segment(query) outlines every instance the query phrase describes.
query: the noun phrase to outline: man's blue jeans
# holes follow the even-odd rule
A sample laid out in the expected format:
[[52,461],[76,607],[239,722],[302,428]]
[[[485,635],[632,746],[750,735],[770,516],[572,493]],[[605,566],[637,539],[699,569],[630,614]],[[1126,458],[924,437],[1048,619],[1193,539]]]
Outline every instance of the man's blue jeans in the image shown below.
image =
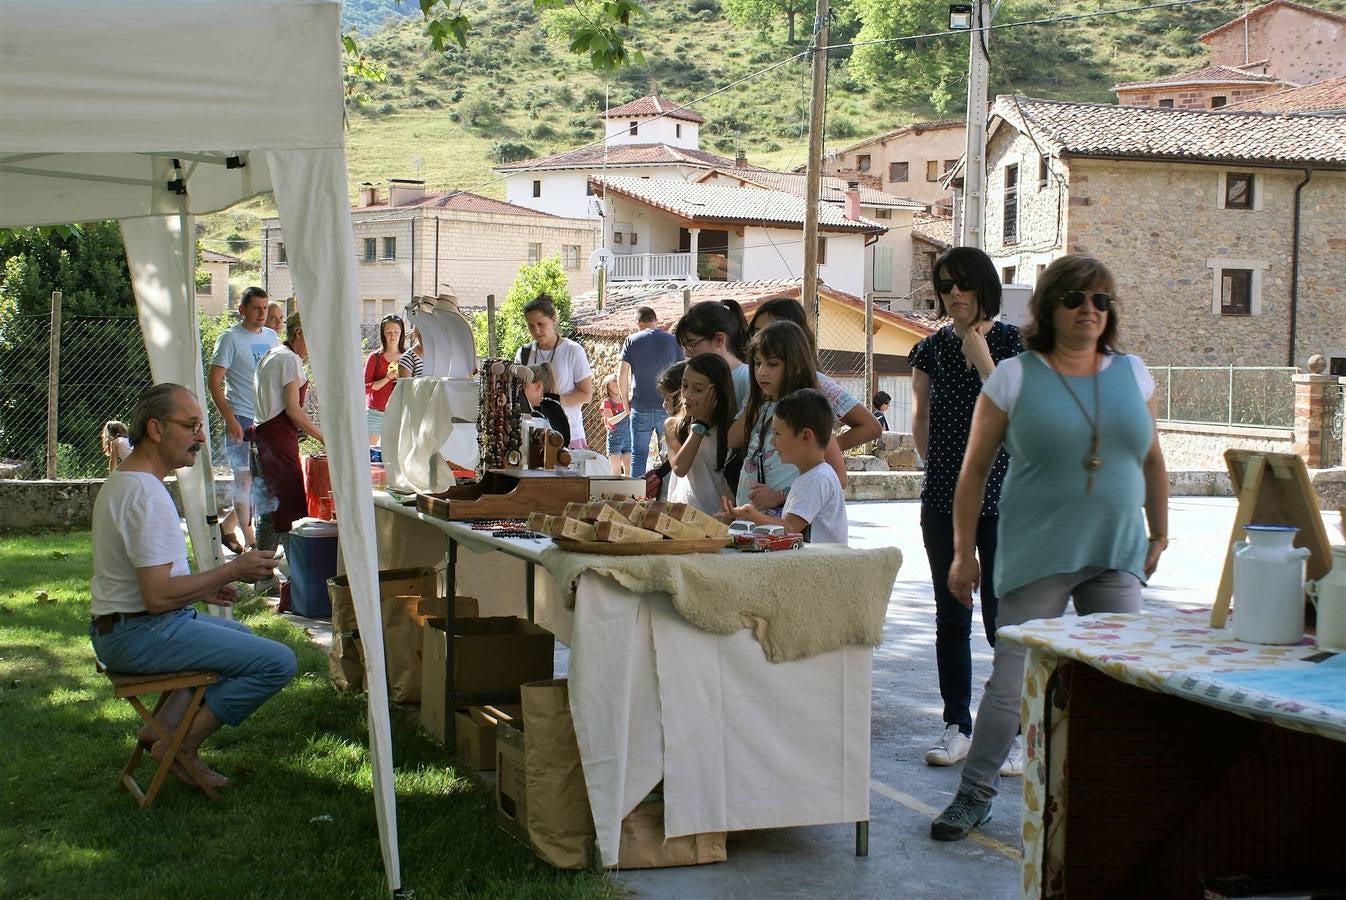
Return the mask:
[[246,626],[231,620],[197,614],[195,609],[189,608],[121,621],[107,634],[99,635],[90,622],[90,636],[96,656],[112,671],[126,673],[166,673],[187,670],[207,670],[219,673],[220,681],[205,688],[204,704],[221,721],[234,727],[285,686],[294,676],[298,667],[294,652],[281,643],[252,634]]
[[646,471],[648,459],[651,433],[655,434],[662,451],[664,447],[663,426],[667,414],[662,406],[654,409],[632,409],[631,424],[633,445],[631,477],[642,477]]

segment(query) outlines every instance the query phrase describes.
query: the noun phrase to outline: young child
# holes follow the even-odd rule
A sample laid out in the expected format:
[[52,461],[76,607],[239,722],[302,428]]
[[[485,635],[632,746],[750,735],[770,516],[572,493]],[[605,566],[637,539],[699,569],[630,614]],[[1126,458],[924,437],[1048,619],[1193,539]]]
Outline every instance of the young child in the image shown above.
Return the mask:
[[108,462],[108,470],[110,475],[130,454],[132,449],[129,439],[129,430],[126,424],[117,420],[110,420],[105,423],[102,433],[101,440],[102,450]]
[[708,352],[695,356],[686,362],[682,377],[682,404],[685,412],[677,428],[678,449],[670,454],[673,472],[677,477],[676,487],[668,491],[669,501],[687,503],[711,515],[718,515],[730,494],[724,472],[728,448],[728,435],[736,405],[731,369],[719,355]]
[[758,524],[778,524],[790,531],[800,532],[812,543],[848,544],[848,528],[843,492],[836,474],[824,459],[831,432],[833,415],[830,404],[821,392],[805,387],[786,396],[775,405],[772,423],[775,450],[782,461],[798,468],[799,474],[791,486],[781,514],[774,516],[760,511],[750,503],[734,508],[725,503],[725,512]]
[[878,391],[872,399],[872,411],[883,432],[887,432],[890,430],[888,422],[886,418],[886,413],[889,408],[891,401],[891,397],[886,391]]
[[[789,490],[799,473],[797,468],[781,459],[774,445],[771,424],[777,399],[804,388],[818,389],[812,343],[803,330],[791,321],[777,321],[761,330],[754,336],[750,349],[751,384],[745,414],[731,427],[729,441],[731,447],[745,447],[745,457],[735,501],[736,507],[750,503],[759,510],[778,518]],[[822,437],[826,450],[826,460],[840,479],[844,473],[844,461],[830,427]]]
[[667,457],[647,470],[645,476],[647,497],[653,499],[664,496],[674,487],[678,479],[672,470],[671,456],[682,445],[677,436],[683,417],[681,391],[683,375],[686,365],[684,360],[671,366],[660,375],[656,383],[656,387],[661,396],[666,414],[664,433]]
[[618,381],[616,375],[609,375],[601,382],[604,399],[601,404],[601,413],[607,432],[607,453],[613,475],[629,475],[631,471],[632,443],[632,433],[629,415],[630,411],[625,399],[620,397]]

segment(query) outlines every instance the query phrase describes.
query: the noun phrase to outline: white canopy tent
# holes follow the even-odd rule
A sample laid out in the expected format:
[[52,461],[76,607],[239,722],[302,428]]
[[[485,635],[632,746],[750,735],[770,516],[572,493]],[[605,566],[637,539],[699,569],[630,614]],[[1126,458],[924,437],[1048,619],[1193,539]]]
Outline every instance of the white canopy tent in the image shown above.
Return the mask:
[[[314,376],[323,396],[323,423],[344,553],[370,672],[384,671],[353,253],[343,141],[343,90],[338,3],[333,0],[174,0],[62,0],[56,3],[0,0],[0,228],[116,218],[121,224],[153,378],[187,385],[206,404],[195,304],[194,215],[215,212],[259,194],[273,192],[286,238],[288,258],[304,322]],[[388,707],[384,678],[370,678],[368,697],[374,796],[389,890],[401,890]],[[220,557],[208,453],[202,453],[193,469],[181,472],[183,502],[198,566],[214,566]]]

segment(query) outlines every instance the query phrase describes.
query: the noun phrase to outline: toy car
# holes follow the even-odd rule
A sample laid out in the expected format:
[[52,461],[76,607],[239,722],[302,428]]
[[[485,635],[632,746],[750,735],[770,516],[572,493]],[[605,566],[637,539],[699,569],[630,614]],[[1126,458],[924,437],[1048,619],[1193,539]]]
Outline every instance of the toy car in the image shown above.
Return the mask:
[[738,536],[751,534],[754,528],[754,523],[749,520],[735,519],[729,526],[729,537],[736,540]]
[[781,525],[756,525],[747,533],[731,531],[736,549],[746,552],[765,552],[801,548],[804,542],[802,534],[788,531]]

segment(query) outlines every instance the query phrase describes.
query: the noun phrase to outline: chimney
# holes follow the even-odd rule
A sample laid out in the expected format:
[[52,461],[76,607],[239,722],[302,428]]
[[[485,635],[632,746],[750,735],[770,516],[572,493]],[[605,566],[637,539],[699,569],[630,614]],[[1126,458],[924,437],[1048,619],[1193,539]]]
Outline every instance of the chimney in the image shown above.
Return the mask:
[[424,181],[415,179],[389,178],[389,207],[397,207],[407,205],[423,200],[426,196]]
[[858,181],[849,181],[844,195],[845,199],[845,208],[844,217],[849,220],[857,222],[860,218],[860,185]]
[[736,148],[735,167],[740,168],[746,168],[748,164],[745,151],[740,148]]
[[358,207],[364,208],[376,205],[378,201],[378,189],[372,182],[363,182],[360,186]]

